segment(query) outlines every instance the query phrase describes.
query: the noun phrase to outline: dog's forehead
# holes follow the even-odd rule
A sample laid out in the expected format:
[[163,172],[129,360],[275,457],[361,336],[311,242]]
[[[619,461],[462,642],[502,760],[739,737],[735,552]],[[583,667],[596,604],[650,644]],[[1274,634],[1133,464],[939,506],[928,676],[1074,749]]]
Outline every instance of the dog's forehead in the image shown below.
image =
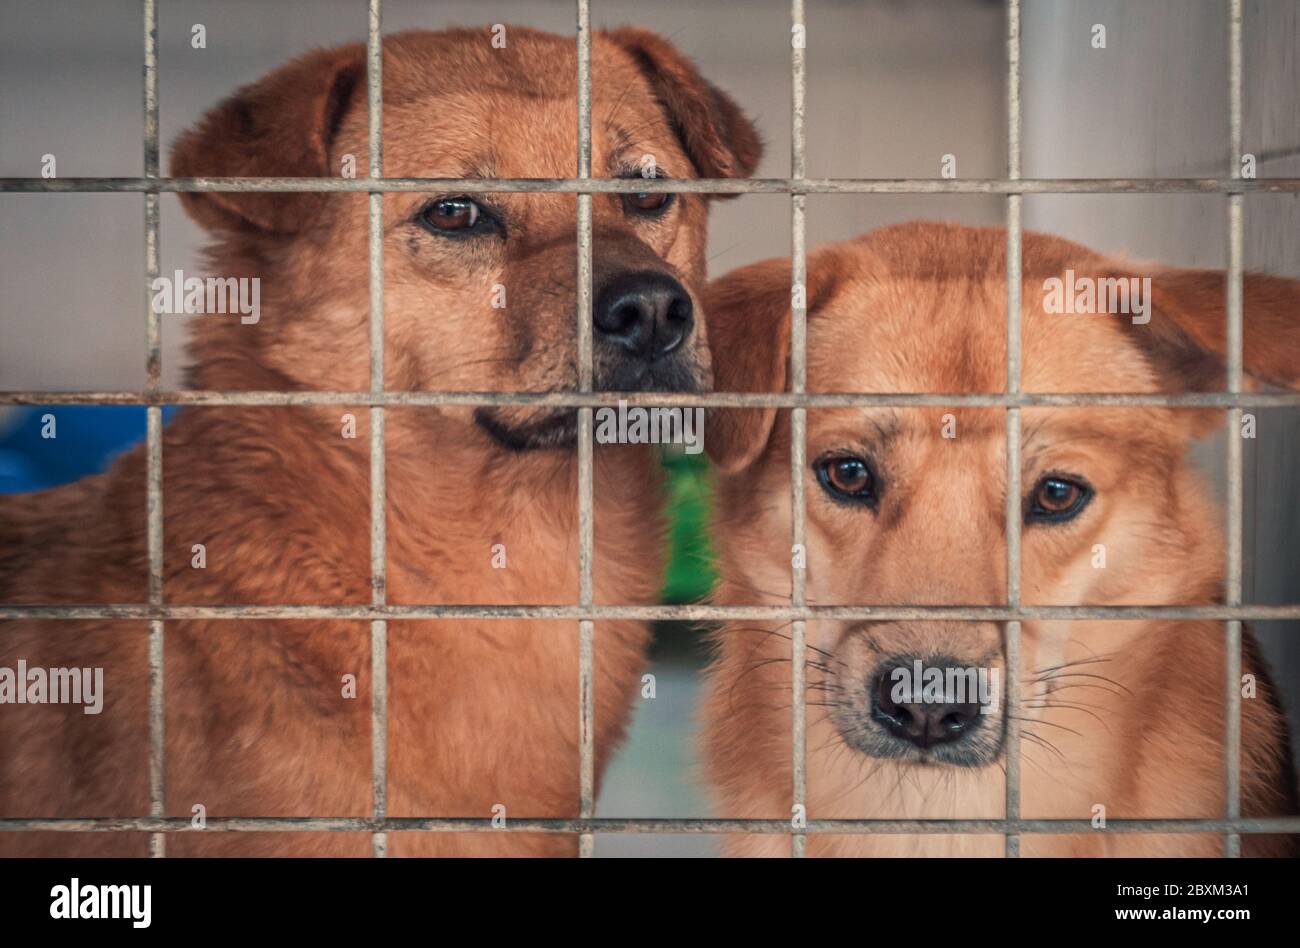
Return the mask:
[[1026,284],[1022,322],[1022,387],[1029,392],[1096,392],[1143,393],[1160,391],[1159,379],[1149,363],[1143,356],[1131,335],[1144,330],[1131,324],[1130,314],[1055,313],[1044,311],[1041,286]]
[[[897,247],[884,257],[868,242],[827,262],[836,269],[833,292],[811,317],[816,330],[809,335],[809,389],[816,391],[983,393],[1006,390],[1007,297],[1005,276],[1000,267],[955,263],[950,256],[972,253],[971,248],[942,245],[919,246],[913,258]],[[1132,324],[1133,315],[1049,312],[1042,274],[1025,275],[1021,295],[1021,388],[1030,392],[1158,392],[1159,381],[1131,335],[1146,329]]]
[[[478,32],[418,33],[386,49],[384,131],[386,170],[391,175],[519,178],[576,176],[577,166],[576,56],[572,39],[526,30],[508,32],[504,48],[493,48]],[[693,174],[676,134],[643,73],[621,48],[597,36],[592,49],[592,174],[602,176],[640,167],[644,154],[653,155],[657,166],[675,178]],[[355,130],[364,134],[364,101],[354,117]]]
[[1006,294],[995,285],[979,281],[918,277],[885,271],[842,279],[817,316],[809,348],[809,386],[821,391],[902,392],[985,392],[1001,390],[1005,379],[1005,335],[971,314],[976,310],[995,306]]

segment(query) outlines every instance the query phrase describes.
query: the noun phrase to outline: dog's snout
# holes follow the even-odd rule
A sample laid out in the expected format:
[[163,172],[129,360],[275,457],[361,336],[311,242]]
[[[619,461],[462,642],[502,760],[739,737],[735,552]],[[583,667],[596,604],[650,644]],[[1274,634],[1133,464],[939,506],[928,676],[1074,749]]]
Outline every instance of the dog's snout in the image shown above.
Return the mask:
[[599,292],[593,310],[593,325],[600,337],[631,356],[650,361],[663,357],[678,349],[691,333],[694,321],[693,306],[690,295],[679,282],[667,274],[645,271],[622,274],[610,280]]
[[924,749],[941,744],[957,742],[968,736],[980,724],[980,704],[975,700],[962,700],[951,694],[930,697],[914,682],[909,682],[906,675],[894,675],[888,667],[878,673],[871,689],[872,715],[891,735]]

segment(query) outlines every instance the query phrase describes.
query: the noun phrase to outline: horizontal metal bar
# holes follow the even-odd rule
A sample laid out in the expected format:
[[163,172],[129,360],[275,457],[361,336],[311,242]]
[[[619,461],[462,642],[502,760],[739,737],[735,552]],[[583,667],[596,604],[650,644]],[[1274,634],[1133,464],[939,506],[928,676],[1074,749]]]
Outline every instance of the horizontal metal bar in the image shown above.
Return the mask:
[[208,406],[461,406],[506,405],[558,407],[642,406],[736,408],[958,407],[979,408],[1074,407],[1264,408],[1300,407],[1300,392],[1184,393],[805,393],[537,392],[472,392],[410,391],[352,392],[322,391],[192,391],[136,392],[17,391],[0,392],[0,405],[147,405]]
[[143,604],[67,605],[0,605],[0,620],[134,620],[161,619],[166,621],[237,620],[385,620],[490,619],[687,621],[696,622],[737,620],[916,621],[931,619],[993,622],[1059,620],[1216,620],[1271,621],[1300,619],[1300,604],[1224,606],[1159,606],[1155,605],[1103,606],[1024,605],[1014,608],[1009,606],[851,605],[774,606],[646,605],[498,605],[434,604],[408,605],[190,605],[167,604],[156,608]]
[[[789,834],[790,821],[747,819],[635,818],[509,818],[502,827],[491,818],[423,817],[377,819],[340,817],[209,817],[202,828],[195,828],[190,817],[151,818],[0,818],[0,832],[164,832],[187,833],[224,832],[491,832],[697,834],[755,833],[764,834]],[[1095,828],[1090,820],[1042,819],[1003,820],[999,819],[946,820],[942,819],[809,819],[806,832],[826,834],[1047,834],[1214,833],[1235,832],[1253,834],[1300,833],[1300,817],[1217,819],[1146,819],[1108,820],[1104,830]]]
[[967,179],[796,179],[792,178],[714,179],[570,178],[566,179],[334,178],[278,177],[181,178],[0,178],[0,192],[24,193],[99,192],[344,192],[574,193],[835,194],[860,193],[909,194],[1194,193],[1231,194],[1255,192],[1300,192],[1300,178]]

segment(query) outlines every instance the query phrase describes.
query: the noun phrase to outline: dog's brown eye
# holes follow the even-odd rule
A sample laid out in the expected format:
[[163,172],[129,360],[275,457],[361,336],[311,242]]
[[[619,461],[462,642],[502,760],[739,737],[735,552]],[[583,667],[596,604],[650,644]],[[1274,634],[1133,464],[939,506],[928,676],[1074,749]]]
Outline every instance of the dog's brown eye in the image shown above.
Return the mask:
[[625,207],[636,212],[646,214],[652,214],[660,212],[666,208],[673,198],[673,194],[657,192],[653,193],[647,192],[636,193],[624,195]]
[[1048,476],[1039,480],[1030,498],[1026,515],[1026,522],[1060,522],[1073,518],[1084,508],[1092,493],[1087,485],[1064,477]]
[[834,498],[844,501],[867,502],[874,498],[875,479],[867,462],[860,458],[851,456],[838,456],[824,459],[818,462],[815,469],[820,483]]
[[422,212],[421,219],[430,228],[438,231],[451,232],[469,230],[478,222],[481,213],[479,206],[469,198],[460,197],[437,200],[430,205]]

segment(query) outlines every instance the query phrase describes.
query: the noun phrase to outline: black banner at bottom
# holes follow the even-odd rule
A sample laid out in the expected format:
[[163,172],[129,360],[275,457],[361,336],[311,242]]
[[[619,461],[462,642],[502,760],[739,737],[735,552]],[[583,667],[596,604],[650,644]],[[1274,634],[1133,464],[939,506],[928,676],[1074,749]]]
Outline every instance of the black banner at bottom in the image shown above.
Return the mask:
[[781,919],[798,925],[869,924],[872,939],[892,934],[944,936],[934,928],[995,924],[1000,932],[1051,923],[1066,931],[1097,927],[1146,929],[1199,927],[1224,934],[1289,919],[1294,909],[1294,866],[1283,860],[925,860],[799,861],[625,860],[580,861],[359,859],[267,860],[0,860],[0,917],[6,935],[36,929],[77,935],[198,932],[206,936],[253,933],[379,934],[393,926],[427,926],[430,937],[449,924],[497,936],[509,931],[567,930],[579,938],[672,924],[692,933],[705,929],[733,935]]

